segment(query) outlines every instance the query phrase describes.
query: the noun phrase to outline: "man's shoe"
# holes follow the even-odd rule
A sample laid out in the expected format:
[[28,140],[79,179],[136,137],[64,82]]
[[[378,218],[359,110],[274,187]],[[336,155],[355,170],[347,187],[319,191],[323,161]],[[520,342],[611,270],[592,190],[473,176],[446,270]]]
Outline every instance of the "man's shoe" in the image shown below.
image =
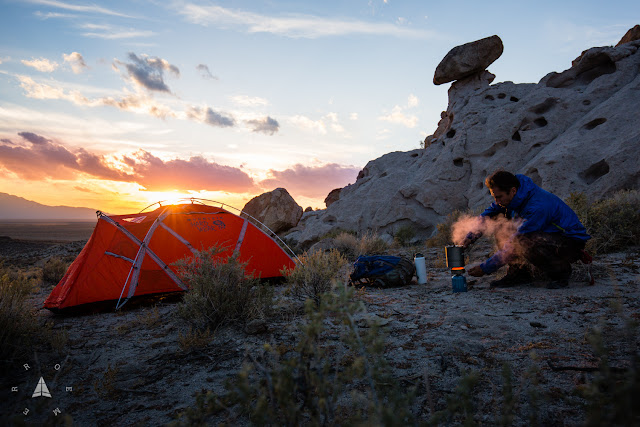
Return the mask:
[[559,289],[568,287],[568,279],[563,279],[561,280],[555,280],[551,281],[547,284],[547,288],[550,289]]

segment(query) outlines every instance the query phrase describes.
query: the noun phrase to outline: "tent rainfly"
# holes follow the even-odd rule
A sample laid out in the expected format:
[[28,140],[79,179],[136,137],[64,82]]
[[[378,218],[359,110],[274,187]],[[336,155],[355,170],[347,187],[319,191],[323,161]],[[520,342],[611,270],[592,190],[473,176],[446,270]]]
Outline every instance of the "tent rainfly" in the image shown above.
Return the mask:
[[147,295],[187,290],[177,275],[174,262],[217,244],[225,249],[217,256],[224,259],[238,252],[239,262],[247,263],[246,272],[263,279],[282,277],[282,268],[295,268],[294,260],[268,235],[243,216],[236,215],[222,208],[196,203],[191,198],[191,203],[162,206],[152,211],[135,214],[109,216],[99,212],[97,224],[88,242],[44,303],[44,307],[54,311],[59,311],[80,305],[106,301],[119,301],[116,309],[133,296]]

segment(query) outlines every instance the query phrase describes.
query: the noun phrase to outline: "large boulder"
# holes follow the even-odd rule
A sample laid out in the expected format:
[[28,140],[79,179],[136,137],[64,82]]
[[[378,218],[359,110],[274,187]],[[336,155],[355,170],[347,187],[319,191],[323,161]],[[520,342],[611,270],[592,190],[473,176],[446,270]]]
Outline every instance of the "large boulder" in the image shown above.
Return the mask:
[[627,43],[637,40],[640,40],[640,25],[635,25],[635,26],[628,30],[627,32],[618,43],[616,47],[621,45]]
[[503,52],[503,44],[501,39],[496,34],[476,41],[457,46],[450,50],[437,67],[434,74],[433,83],[438,85],[450,82],[456,80],[460,80],[483,71],[491,64],[500,57]]
[[302,216],[303,210],[284,188],[278,188],[272,191],[264,193],[251,199],[243,208],[243,212],[253,217],[264,224],[271,230],[276,233],[280,233],[288,230],[296,226]]
[[341,188],[337,188],[329,192],[329,193],[325,199],[324,202],[326,206],[327,207],[328,207],[340,198],[340,196]]
[[431,136],[425,149],[390,153],[369,162],[360,173],[356,182],[343,188],[339,199],[324,210],[307,213],[288,236],[306,249],[335,228],[360,232],[375,230],[382,236],[393,236],[400,227],[411,227],[418,238],[430,238],[438,223],[456,209],[481,209],[492,201],[483,183],[487,175],[499,168],[528,175],[539,185],[565,199],[573,192],[584,192],[592,201],[609,196],[617,190],[640,188],[640,162],[637,152],[640,145],[640,51],[640,39],[615,47],[601,47],[588,50],[574,66],[561,73],[550,73],[538,83],[516,84],[509,82],[490,84],[493,75],[482,73],[456,81],[449,90],[449,105],[442,118],[437,134]]

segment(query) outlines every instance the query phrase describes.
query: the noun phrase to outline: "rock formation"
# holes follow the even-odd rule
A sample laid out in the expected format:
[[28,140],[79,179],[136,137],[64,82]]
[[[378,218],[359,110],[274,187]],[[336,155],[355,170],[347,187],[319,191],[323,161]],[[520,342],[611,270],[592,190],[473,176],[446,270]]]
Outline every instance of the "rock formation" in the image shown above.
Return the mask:
[[437,67],[435,71],[433,80],[434,84],[438,85],[450,82],[456,80],[460,80],[484,70],[502,55],[503,51],[503,44],[501,39],[496,35],[485,38],[458,46],[451,49]]
[[341,188],[339,188],[331,191],[327,196],[324,201],[324,202],[327,208],[328,207],[340,198],[340,196]]
[[242,211],[260,221],[275,233],[280,233],[288,230],[297,225],[302,215],[302,209],[284,188],[278,188],[272,191],[264,193],[251,199],[244,207]]
[[373,230],[389,238],[402,226],[411,226],[420,240],[429,237],[446,215],[456,209],[479,208],[492,202],[483,182],[488,174],[499,168],[528,175],[539,185],[563,198],[574,192],[583,192],[593,199],[603,198],[620,189],[640,188],[640,65],[640,40],[633,40],[615,47],[598,47],[587,50],[564,72],[547,74],[539,83],[517,84],[507,81],[491,85],[494,76],[483,69],[454,82],[449,90],[449,104],[435,133],[425,140],[425,148],[406,152],[392,152],[369,162],[360,173],[356,182],[341,189],[339,198],[324,210],[305,213],[297,226],[286,236],[305,249],[331,230],[337,228],[362,232]]

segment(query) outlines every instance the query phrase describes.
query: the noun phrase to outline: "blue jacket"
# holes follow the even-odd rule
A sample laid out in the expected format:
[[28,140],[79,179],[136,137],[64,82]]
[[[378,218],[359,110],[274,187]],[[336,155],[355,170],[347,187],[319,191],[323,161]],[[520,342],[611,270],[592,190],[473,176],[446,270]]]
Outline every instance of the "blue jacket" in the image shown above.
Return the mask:
[[[568,237],[584,241],[590,238],[574,211],[562,201],[559,197],[540,188],[527,176],[519,174],[516,176],[520,184],[515,196],[506,208],[501,206],[494,202],[480,215],[484,217],[490,217],[503,213],[509,218],[519,218],[523,220],[522,224],[518,227],[514,237],[518,235],[534,232],[561,233]],[[513,252],[510,241],[501,249],[480,265],[483,271],[487,274],[493,273],[508,262]]]

